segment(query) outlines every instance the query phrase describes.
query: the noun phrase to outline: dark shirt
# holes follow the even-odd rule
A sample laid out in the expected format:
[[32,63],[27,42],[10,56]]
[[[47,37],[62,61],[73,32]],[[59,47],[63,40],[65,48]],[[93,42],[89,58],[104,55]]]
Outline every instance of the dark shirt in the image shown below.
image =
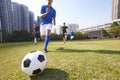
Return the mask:
[[64,34],[65,33],[68,31],[65,30],[69,28],[66,26],[62,26],[62,30]]
[[39,28],[40,27],[36,26],[35,31],[35,33],[39,33]]

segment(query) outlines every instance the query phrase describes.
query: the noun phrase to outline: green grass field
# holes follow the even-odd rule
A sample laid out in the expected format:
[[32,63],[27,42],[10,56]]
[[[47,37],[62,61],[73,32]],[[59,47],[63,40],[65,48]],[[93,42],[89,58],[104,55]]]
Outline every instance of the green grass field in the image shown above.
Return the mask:
[[37,46],[35,45],[31,42],[11,43],[4,43],[0,44],[0,80],[120,80],[120,40],[100,40],[96,41],[71,41],[73,42],[68,41],[65,45],[63,42],[50,42],[49,46],[48,47],[50,52],[46,54],[48,59],[46,68],[40,75],[32,77],[27,76],[24,72],[21,71],[21,62],[24,56],[29,52],[33,50],[38,50],[42,51],[43,47],[43,42],[39,42]]

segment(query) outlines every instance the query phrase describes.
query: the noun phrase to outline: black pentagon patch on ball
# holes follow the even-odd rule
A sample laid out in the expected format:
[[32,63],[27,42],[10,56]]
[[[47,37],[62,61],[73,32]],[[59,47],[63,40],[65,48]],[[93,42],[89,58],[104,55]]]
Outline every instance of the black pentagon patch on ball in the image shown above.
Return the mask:
[[33,53],[37,51],[35,50],[34,50],[29,53]]
[[39,61],[42,62],[45,60],[44,56],[43,55],[39,55],[38,58]]
[[29,67],[31,62],[31,60],[29,59],[27,59],[23,62],[24,66],[25,67]]
[[41,71],[41,69],[37,69],[33,71],[33,75],[39,74]]

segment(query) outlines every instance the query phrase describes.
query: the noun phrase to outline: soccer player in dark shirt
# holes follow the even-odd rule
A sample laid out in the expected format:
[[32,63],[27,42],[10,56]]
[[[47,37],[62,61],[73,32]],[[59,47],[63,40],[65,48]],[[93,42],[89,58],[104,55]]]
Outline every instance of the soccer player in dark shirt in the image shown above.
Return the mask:
[[63,34],[63,38],[64,44],[66,42],[67,38],[67,31],[68,27],[67,27],[65,22],[64,22],[62,27],[61,27]]
[[34,42],[36,46],[37,44],[37,42],[40,38],[40,31],[39,27],[35,22],[34,27]]

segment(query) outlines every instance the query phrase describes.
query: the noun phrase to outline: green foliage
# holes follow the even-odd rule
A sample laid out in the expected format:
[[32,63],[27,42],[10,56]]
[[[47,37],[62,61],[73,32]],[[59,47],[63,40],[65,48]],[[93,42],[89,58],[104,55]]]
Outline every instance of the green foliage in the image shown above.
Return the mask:
[[75,40],[83,39],[82,38],[82,33],[80,32],[76,32],[75,35]]
[[33,37],[33,34],[29,33],[25,30],[17,31],[13,31],[12,33],[8,33],[6,30],[2,30],[2,41],[5,42],[19,42],[28,41],[32,41]]
[[62,35],[57,35],[59,34],[52,33],[51,36],[51,40],[54,40],[52,41],[57,40],[62,40]]
[[111,25],[110,29],[109,30],[109,34],[112,35],[110,36],[114,38],[119,36],[120,32],[120,27],[117,22],[113,22]]
[[21,32],[20,37],[21,35],[21,41],[31,41],[32,39],[33,38],[31,33],[29,33],[25,30],[21,30],[20,34]]
[[[3,42],[19,42],[28,41],[32,41],[34,37],[35,36],[31,33],[29,33],[25,30],[18,31],[14,31],[10,34],[5,30],[3,30]],[[82,34],[81,32],[76,32],[74,36],[75,36],[74,40],[85,39],[89,38],[88,37],[87,38],[88,34],[87,32]],[[63,35],[61,34],[57,35],[59,34],[52,33],[51,36],[51,40],[56,41],[63,40]],[[67,40],[70,40],[70,34],[67,35]]]
[[15,42],[28,41],[32,41],[33,37],[33,36],[30,32],[29,34],[26,30],[23,30],[19,31],[13,31],[12,35],[11,33],[11,37],[10,41]]
[[20,41],[20,31],[13,31],[11,35],[11,41]]
[[106,37],[110,35],[109,34],[103,27],[102,29],[102,37]]
[[115,27],[120,25],[116,22],[113,22],[111,25],[111,27]]
[[10,38],[10,34],[5,30],[2,30],[2,42],[8,42]]
[[83,34],[82,32],[82,39],[88,39],[88,32],[84,32]]

